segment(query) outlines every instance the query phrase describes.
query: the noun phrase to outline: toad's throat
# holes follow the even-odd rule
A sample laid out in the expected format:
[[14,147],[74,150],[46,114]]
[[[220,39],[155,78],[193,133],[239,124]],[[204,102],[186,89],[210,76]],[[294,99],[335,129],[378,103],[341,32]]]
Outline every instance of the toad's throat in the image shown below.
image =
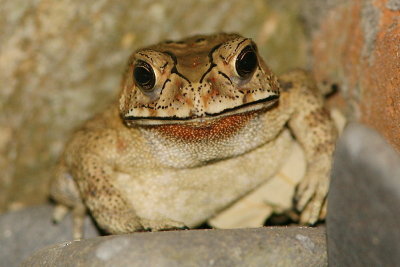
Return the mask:
[[205,112],[203,116],[188,116],[184,117],[172,116],[165,117],[155,116],[148,116],[144,117],[136,116],[125,116],[124,120],[127,126],[153,126],[172,125],[177,124],[182,125],[184,124],[191,127],[199,127],[197,128],[205,127],[216,122],[225,117],[230,117],[234,115],[244,115],[247,113],[251,113],[255,111],[264,110],[273,107],[277,102],[279,95],[271,95],[267,97],[262,99],[247,103],[231,108],[227,108],[221,111],[215,113],[211,113]]
[[190,123],[157,125],[147,126],[142,126],[147,129],[170,139],[183,140],[188,143],[192,142],[205,141],[207,142],[217,140],[221,140],[229,138],[237,133],[247,125],[248,125],[249,121],[255,119],[261,111],[261,110],[244,113],[221,117],[221,118],[206,121],[201,123],[197,122]]

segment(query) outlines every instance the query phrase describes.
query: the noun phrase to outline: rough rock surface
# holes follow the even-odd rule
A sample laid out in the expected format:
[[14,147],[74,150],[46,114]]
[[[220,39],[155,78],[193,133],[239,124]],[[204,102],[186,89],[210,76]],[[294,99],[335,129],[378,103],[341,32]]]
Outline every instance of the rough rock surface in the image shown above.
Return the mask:
[[346,129],[337,148],[333,173],[328,200],[328,210],[327,225],[329,266],[398,266],[400,259],[400,155],[378,134],[374,131],[358,124],[351,124]]
[[354,0],[350,1],[340,0],[309,0],[304,2],[303,12],[312,40],[311,50],[313,62],[312,66],[316,79],[322,86],[329,85],[339,89],[341,93],[335,100],[335,105],[339,105],[346,112],[347,116],[355,120],[360,121],[378,130],[399,152],[400,149],[400,99],[400,2],[396,0]]
[[80,241],[62,243],[42,250],[36,253],[24,262],[21,266],[111,266],[115,267],[124,266],[241,266],[327,266],[327,260],[325,242],[325,228],[306,228],[290,227],[288,228],[268,228],[225,230],[196,230],[148,233],[138,233],[126,235],[99,237]]
[[[47,246],[72,239],[72,218],[68,215],[60,224],[52,224],[51,215],[54,207],[49,205],[37,206],[14,212],[5,213],[0,216],[0,267],[8,267],[19,266],[20,262],[35,251]],[[97,236],[98,232],[93,223],[88,217],[85,222],[85,233],[88,238]]]
[[190,34],[226,31],[234,31],[255,39],[270,66],[278,72],[291,68],[305,66],[305,38],[297,17],[300,4],[291,0],[277,1],[256,0],[251,2],[244,0],[223,1],[213,0],[197,1],[193,0],[161,1],[119,1],[103,0],[95,1],[61,0],[57,1],[43,0],[32,1],[16,0],[12,1],[1,1],[0,16],[0,172],[0,212],[46,201],[51,169],[70,133],[83,121],[101,109],[116,96],[121,74],[129,54],[136,48],[166,39],[176,39]]

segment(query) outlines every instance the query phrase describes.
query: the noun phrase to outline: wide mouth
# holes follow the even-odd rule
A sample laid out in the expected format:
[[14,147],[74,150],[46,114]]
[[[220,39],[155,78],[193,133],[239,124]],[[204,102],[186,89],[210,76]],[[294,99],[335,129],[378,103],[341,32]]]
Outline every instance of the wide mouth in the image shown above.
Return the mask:
[[175,116],[163,117],[144,117],[126,116],[123,118],[128,126],[143,125],[149,125],[147,126],[155,125],[178,124],[202,124],[223,118],[229,116],[264,110],[270,108],[275,104],[279,98],[279,95],[272,95],[265,98],[251,102],[240,105],[232,108],[228,108],[221,111],[217,113],[206,113],[202,116],[195,116],[179,117]]

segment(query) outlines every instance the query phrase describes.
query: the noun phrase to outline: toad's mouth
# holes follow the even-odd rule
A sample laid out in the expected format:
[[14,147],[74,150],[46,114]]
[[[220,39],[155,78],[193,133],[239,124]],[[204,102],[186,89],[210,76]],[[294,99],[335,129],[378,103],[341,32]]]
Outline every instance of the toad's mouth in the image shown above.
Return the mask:
[[271,108],[278,103],[279,95],[271,95],[267,97],[259,100],[258,100],[240,105],[232,108],[228,108],[218,112],[214,113],[210,113],[206,112],[201,116],[188,116],[184,117],[170,116],[163,117],[157,116],[149,116],[145,117],[135,116],[124,116],[123,118],[127,126],[151,126],[171,124],[186,124],[194,126],[201,126],[210,122],[213,122],[222,118],[235,115],[246,114],[264,110]]

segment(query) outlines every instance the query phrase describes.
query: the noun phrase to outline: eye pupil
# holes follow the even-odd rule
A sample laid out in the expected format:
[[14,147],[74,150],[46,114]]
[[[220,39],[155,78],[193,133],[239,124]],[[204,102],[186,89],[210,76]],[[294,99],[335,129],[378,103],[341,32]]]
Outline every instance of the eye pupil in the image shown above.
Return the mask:
[[256,69],[258,62],[257,56],[254,49],[251,45],[248,45],[241,51],[236,60],[235,66],[238,74],[241,78],[248,78],[253,72]]
[[137,85],[144,90],[152,90],[155,84],[155,74],[152,67],[147,63],[143,61],[138,61],[135,66],[134,69],[133,73],[134,79]]

